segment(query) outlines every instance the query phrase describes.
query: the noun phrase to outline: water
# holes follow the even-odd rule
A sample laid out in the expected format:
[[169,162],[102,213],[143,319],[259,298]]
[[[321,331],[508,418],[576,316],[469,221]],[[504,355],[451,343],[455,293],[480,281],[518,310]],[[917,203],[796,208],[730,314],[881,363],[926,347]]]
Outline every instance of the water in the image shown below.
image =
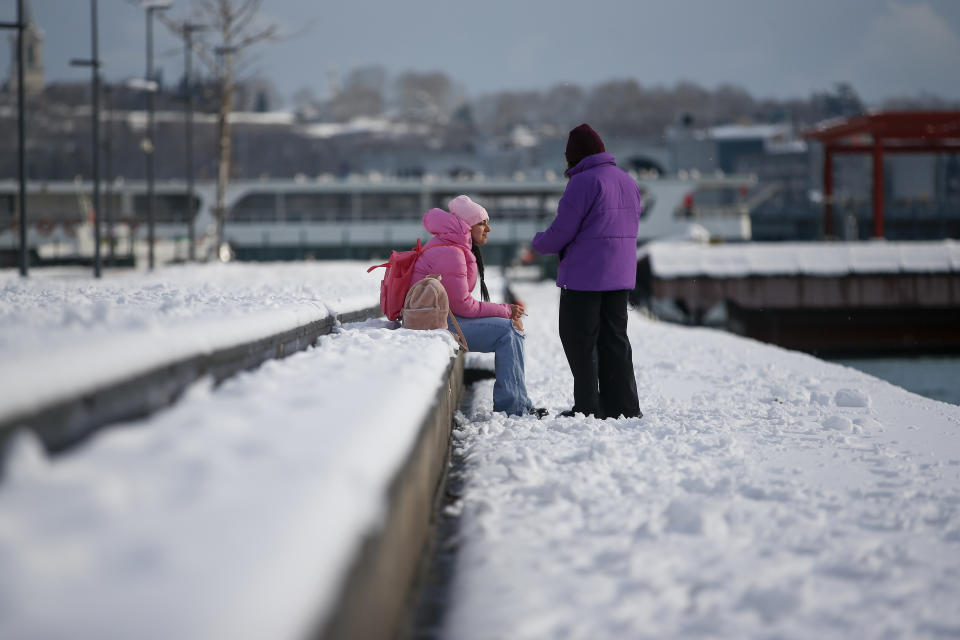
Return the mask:
[[935,357],[850,358],[833,360],[833,361],[859,370],[923,396],[960,406],[960,357]]

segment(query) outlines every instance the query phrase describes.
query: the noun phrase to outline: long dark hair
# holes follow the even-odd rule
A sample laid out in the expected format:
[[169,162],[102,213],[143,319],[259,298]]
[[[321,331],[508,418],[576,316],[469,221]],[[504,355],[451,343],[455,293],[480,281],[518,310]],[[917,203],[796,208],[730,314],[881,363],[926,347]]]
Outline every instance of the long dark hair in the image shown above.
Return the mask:
[[482,252],[479,245],[472,243],[472,252],[476,259],[479,281],[480,279],[480,285],[481,299],[486,302],[490,302],[490,297],[484,278],[484,266]]

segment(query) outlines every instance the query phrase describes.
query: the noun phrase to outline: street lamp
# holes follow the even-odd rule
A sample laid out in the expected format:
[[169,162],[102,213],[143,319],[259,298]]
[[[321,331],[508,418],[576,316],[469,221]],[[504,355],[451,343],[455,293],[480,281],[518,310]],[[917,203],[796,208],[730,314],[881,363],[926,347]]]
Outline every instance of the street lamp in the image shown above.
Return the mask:
[[193,33],[207,29],[205,25],[187,22],[182,25],[185,44],[185,60],[184,83],[186,94],[186,120],[185,125],[186,147],[187,201],[187,217],[189,245],[189,261],[194,262],[196,257],[194,189],[193,152],[193,104],[192,65]]
[[23,20],[24,15],[23,0],[17,0],[17,20],[13,23],[0,23],[0,29],[17,29],[18,118],[18,150],[19,196],[18,204],[19,214],[19,267],[20,275],[26,277],[28,273],[27,246],[26,229],[26,180],[25,157],[25,130],[24,126],[25,110],[24,65],[24,40],[23,33],[26,26]]
[[108,246],[108,256],[107,263],[112,266],[116,266],[114,222],[113,211],[113,192],[112,188],[114,179],[112,162],[113,156],[113,121],[114,117],[113,100],[113,87],[108,84],[103,88],[107,113],[107,128],[103,143],[106,187],[104,212],[107,226]]
[[100,140],[99,131],[100,109],[100,88],[99,69],[101,62],[98,57],[98,37],[97,0],[91,0],[91,58],[87,60],[71,60],[71,66],[91,66],[92,80],[92,99],[93,103],[92,118],[92,165],[94,198],[93,205],[94,251],[94,278],[101,278],[100,223],[100,173],[99,162]]
[[[147,141],[144,146],[146,154],[146,171],[148,196],[148,265],[150,270],[154,270],[155,262],[155,230],[154,219],[155,209],[154,176],[154,98],[156,90],[147,92],[148,106]],[[141,4],[146,14],[146,54],[147,60],[146,81],[151,83],[154,76],[153,59],[153,34],[152,25],[154,12],[170,9],[172,2],[168,1],[148,1]]]

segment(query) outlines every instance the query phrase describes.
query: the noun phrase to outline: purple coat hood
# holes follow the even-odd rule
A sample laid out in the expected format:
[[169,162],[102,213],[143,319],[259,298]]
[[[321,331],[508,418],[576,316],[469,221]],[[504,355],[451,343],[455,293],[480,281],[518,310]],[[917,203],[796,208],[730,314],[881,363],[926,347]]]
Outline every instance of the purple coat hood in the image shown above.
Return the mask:
[[557,285],[564,288],[587,291],[600,291],[634,289],[636,282],[636,247],[642,197],[639,187],[629,175],[617,167],[613,155],[604,152],[588,156],[566,173],[570,179],[558,206],[557,216],[547,230],[536,234],[532,242],[533,249],[542,254],[559,254]]

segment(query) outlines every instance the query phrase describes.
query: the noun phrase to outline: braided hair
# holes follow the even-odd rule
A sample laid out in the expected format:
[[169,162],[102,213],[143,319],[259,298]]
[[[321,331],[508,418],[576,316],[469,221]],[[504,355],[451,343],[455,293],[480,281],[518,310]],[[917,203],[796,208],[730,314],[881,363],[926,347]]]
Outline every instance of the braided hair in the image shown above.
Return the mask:
[[476,259],[479,281],[480,279],[480,285],[481,299],[485,302],[490,302],[490,297],[484,278],[484,266],[482,252],[479,245],[472,243],[472,252]]

